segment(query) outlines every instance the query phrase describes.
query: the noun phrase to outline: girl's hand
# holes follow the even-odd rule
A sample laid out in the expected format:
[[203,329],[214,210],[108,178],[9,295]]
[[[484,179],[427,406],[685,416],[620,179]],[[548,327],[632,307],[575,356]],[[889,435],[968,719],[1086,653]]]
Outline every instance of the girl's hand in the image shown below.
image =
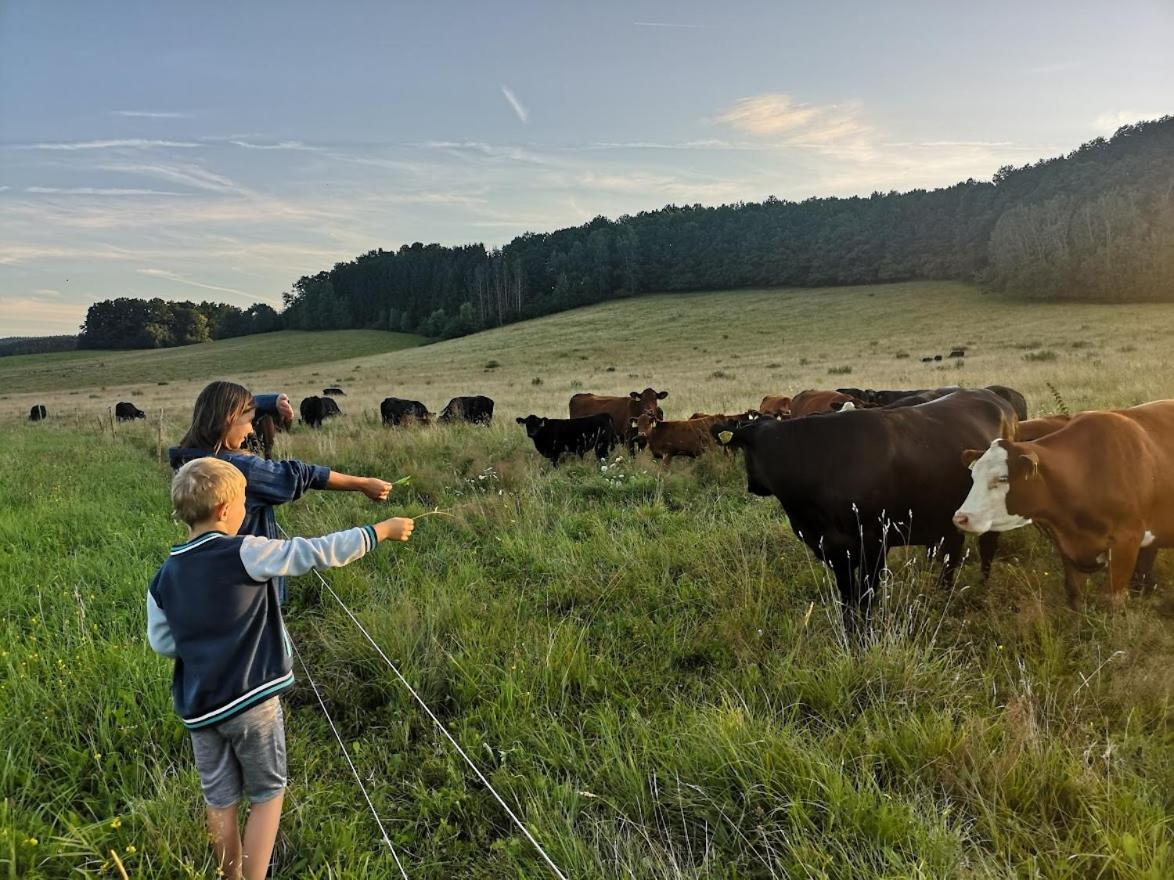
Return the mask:
[[392,489],[392,484],[379,478],[369,477],[364,479],[360,490],[370,499],[374,501],[386,501]]

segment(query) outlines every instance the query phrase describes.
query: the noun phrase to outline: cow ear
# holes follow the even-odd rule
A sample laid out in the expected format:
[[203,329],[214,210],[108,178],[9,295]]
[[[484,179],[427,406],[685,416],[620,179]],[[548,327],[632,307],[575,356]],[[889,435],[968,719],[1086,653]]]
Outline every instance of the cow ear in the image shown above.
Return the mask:
[[525,418],[521,417],[517,417],[515,420],[517,424],[522,425],[520,424],[525,424],[527,420]]
[[1033,451],[1028,451],[1023,453],[1014,460],[1014,464],[1015,472],[1024,479],[1032,479],[1039,476],[1039,460],[1037,454]]
[[629,395],[631,399],[639,401],[640,395],[637,391],[632,391]]
[[969,449],[962,452],[961,456],[961,460],[963,464],[972,470],[976,461],[986,452],[982,450]]
[[638,419],[632,418],[630,421],[630,426],[633,430],[638,428]]
[[759,419],[761,415],[757,410],[750,410],[747,414],[747,420],[752,421]]
[[657,399],[663,400],[668,397],[669,392],[665,391],[661,391],[657,393]]

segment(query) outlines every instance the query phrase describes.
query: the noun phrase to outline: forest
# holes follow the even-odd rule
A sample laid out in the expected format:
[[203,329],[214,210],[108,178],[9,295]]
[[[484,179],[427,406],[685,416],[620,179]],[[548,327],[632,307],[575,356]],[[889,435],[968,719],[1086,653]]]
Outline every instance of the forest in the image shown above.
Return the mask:
[[581,226],[540,233],[526,232],[501,247],[412,243],[395,250],[375,250],[296,281],[284,295],[282,313],[258,305],[244,312],[231,306],[118,299],[91,306],[80,340],[81,347],[158,347],[276,329],[388,329],[442,339],[593,303],[647,293],[790,286],[827,286],[927,279],[964,280],[1033,299],[1128,302],[1174,300],[1174,117],[1121,127],[1111,138],[1096,138],[1067,154],[1020,167],[1001,167],[989,182],[972,179],[941,189],[789,201],[776,198],[717,206],[674,205],[612,219],[600,216]]

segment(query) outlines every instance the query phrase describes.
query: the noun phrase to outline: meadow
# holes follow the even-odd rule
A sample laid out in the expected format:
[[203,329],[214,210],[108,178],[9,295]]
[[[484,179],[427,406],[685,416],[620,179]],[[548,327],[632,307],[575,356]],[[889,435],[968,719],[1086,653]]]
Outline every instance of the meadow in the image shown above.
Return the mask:
[[[966,285],[922,283],[828,290],[749,291],[646,297],[584,309],[439,344],[375,352],[348,343],[352,332],[257,337],[247,360],[185,350],[156,353],[190,365],[157,367],[146,353],[130,375],[110,357],[68,374],[69,355],[43,355],[0,370],[0,706],[6,719],[0,763],[0,877],[118,876],[115,854],[130,877],[214,877],[190,748],[169,704],[170,663],[151,653],[144,635],[144,587],[181,530],[166,517],[168,468],[157,460],[157,436],[176,441],[204,382],[224,377],[299,397],[335,383],[346,389],[342,419],[283,437],[278,452],[351,472],[413,479],[394,493],[390,509],[422,518],[413,539],[325,577],[570,878],[1167,877],[1174,873],[1173,568],[1159,557],[1157,591],[1132,598],[1123,613],[1066,611],[1055,551],[1030,529],[1008,534],[989,583],[968,563],[953,590],[941,591],[917,553],[892,552],[888,595],[866,645],[847,645],[828,577],[789,531],[777,502],[747,495],[741,461],[716,454],[663,471],[645,456],[551,468],[533,452],[514,415],[563,415],[570,392],[667,388],[667,416],[753,405],[763,394],[812,387],[1007,383],[1025,392],[1034,413],[1132,403],[1171,395],[1174,306],[1040,305],[1001,300]],[[310,575],[293,582],[286,621],[410,877],[551,877],[538,855],[419,709],[332,597]],[[291,785],[278,848],[279,877],[399,877],[301,666],[286,705]],[[494,426],[391,431],[377,424],[377,401],[390,394],[421,399],[437,412],[452,394],[486,393],[498,401]],[[290,533],[315,534],[385,516],[388,509],[353,496],[315,491],[279,514]],[[98,424],[116,400],[132,400],[152,415],[145,424]],[[970,347],[965,362],[920,363],[958,344]],[[49,406],[49,422],[29,425],[22,417],[38,401]],[[280,359],[310,339],[317,359]]]

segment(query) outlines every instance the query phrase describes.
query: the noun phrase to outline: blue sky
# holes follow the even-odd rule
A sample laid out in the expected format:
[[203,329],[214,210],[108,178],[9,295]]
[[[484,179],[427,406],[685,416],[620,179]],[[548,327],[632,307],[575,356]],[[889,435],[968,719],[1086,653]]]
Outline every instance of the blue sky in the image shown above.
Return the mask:
[[484,2],[409,4],[386,2],[71,2],[0,0],[0,336],[75,332],[91,301],[118,296],[275,303],[297,278],[372,249],[419,241],[505,243],[517,234],[678,203],[797,198],[940,186],[1069,150],[1122,124],[1174,111],[1174,2],[999,2],[941,3]]

